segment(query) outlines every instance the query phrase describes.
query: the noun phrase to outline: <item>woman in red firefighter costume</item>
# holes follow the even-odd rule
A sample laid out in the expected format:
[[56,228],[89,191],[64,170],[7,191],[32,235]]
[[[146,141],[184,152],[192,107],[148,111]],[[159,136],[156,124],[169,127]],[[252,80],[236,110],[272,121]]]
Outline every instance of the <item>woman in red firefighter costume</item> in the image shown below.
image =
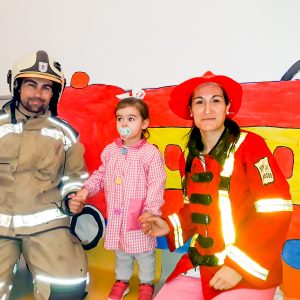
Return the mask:
[[194,125],[190,132],[184,162],[183,180],[184,202],[182,210],[163,219],[155,217],[142,221],[144,232],[152,237],[167,234],[168,245],[171,251],[181,246],[191,238],[188,253],[183,256],[155,299],[219,299],[267,300],[273,298],[276,287],[282,282],[281,251],[291,217],[292,203],[288,184],[264,140],[256,134],[242,130],[232,119],[240,108],[242,96],[242,86],[227,76],[215,75],[207,71],[202,77],[193,78],[182,83],[173,89],[169,105],[173,112],[181,118],[194,120]]

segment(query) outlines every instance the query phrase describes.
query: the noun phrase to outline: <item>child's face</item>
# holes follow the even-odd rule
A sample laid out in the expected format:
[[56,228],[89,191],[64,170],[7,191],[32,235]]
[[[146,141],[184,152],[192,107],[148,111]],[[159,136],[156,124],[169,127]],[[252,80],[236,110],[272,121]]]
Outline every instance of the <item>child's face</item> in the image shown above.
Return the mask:
[[116,125],[119,132],[121,128],[128,128],[129,130],[128,129],[129,134],[122,136],[121,134],[121,138],[125,141],[124,142],[125,145],[129,146],[141,140],[142,133],[143,129],[145,129],[148,127],[149,121],[148,119],[143,120],[141,115],[137,108],[133,106],[127,106],[129,107],[122,108],[116,111]]

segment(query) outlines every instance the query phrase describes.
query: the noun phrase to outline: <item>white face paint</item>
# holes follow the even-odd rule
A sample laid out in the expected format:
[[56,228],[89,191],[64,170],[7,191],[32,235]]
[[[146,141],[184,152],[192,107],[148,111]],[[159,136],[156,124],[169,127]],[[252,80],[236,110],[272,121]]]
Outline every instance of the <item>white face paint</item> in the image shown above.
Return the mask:
[[126,139],[130,136],[131,132],[132,132],[130,128],[126,127],[121,127],[117,129],[119,130],[118,131],[122,140],[128,140]]

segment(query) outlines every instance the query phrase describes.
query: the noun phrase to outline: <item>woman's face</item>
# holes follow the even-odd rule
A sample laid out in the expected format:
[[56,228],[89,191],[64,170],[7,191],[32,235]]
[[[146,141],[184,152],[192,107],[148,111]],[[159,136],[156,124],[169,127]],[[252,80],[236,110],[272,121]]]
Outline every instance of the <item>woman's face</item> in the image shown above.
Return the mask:
[[195,125],[197,126],[202,134],[215,133],[219,132],[224,130],[224,123],[230,104],[226,105],[224,96],[222,88],[218,85],[214,83],[205,83],[198,86],[194,91],[193,95],[190,109],[193,116]]

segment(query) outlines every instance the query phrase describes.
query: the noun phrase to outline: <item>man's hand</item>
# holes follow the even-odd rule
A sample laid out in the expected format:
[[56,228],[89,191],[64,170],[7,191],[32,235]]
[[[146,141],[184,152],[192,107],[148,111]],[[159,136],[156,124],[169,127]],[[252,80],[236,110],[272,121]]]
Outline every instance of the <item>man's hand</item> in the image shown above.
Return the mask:
[[85,202],[88,196],[88,192],[89,193],[87,189],[84,188],[80,190],[75,194],[70,194],[68,198],[69,198],[68,205],[70,210],[73,214],[77,214],[81,212],[83,209],[85,205]]
[[218,290],[226,290],[232,288],[238,284],[242,279],[243,277],[238,272],[233,269],[229,267],[224,265],[216,272],[214,276],[211,280],[209,284],[215,289]]

